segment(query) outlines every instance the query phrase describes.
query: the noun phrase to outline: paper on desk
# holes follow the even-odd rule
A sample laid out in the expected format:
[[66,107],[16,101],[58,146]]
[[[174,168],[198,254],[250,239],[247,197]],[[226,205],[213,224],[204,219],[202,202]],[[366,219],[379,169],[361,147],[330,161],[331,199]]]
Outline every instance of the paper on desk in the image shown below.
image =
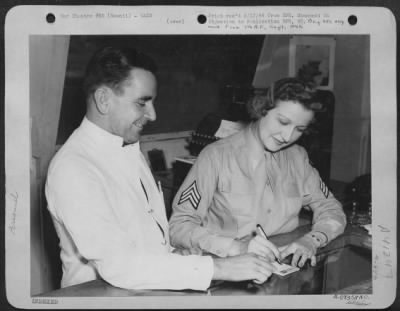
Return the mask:
[[221,138],[227,137],[239,131],[244,128],[245,125],[244,124],[239,122],[235,122],[224,120],[222,120],[220,126],[215,134],[216,137]]
[[298,267],[296,267],[286,264],[279,264],[277,261],[273,262],[273,265],[276,270],[276,271],[272,272],[278,275],[283,276],[293,273],[300,270]]

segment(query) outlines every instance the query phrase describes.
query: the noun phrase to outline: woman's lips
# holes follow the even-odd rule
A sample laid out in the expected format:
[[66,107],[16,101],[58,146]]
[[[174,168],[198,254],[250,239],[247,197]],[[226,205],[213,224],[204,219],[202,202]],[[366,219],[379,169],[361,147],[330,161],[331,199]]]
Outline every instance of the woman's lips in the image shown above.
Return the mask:
[[284,141],[280,141],[280,140],[274,137],[273,138],[278,145],[282,145],[286,143]]

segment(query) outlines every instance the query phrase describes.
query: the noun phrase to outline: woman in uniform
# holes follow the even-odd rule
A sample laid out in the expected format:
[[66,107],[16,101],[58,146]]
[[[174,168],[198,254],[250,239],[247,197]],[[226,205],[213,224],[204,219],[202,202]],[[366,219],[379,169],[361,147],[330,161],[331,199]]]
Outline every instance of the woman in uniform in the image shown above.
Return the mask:
[[[291,265],[302,267],[309,258],[315,266],[317,249],[327,244],[344,231],[346,220],[341,204],[334,197],[322,180],[318,172],[310,163],[306,150],[295,143],[308,129],[314,119],[315,113],[323,107],[316,99],[315,91],[305,83],[295,78],[284,78],[273,83],[265,96],[255,96],[248,102],[248,111],[253,121],[242,131],[213,143],[203,149],[174,198],[173,205],[173,213],[170,220],[170,235],[172,244],[176,247],[188,249],[195,253],[209,253],[222,257],[251,252],[264,256],[270,260],[282,259],[293,253]],[[255,233],[257,224],[261,225],[267,236],[290,232],[299,226],[299,214],[302,207],[307,207],[313,211],[313,222],[311,230],[297,240],[279,249],[267,239]]]

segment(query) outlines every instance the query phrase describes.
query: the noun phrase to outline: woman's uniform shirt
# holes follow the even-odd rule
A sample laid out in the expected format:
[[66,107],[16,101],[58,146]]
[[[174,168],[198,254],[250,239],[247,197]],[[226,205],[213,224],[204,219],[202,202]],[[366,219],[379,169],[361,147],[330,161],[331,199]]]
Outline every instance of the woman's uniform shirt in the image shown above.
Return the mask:
[[307,153],[301,146],[294,145],[275,153],[266,152],[261,143],[254,135],[252,129],[253,124],[238,133],[209,145],[203,149],[174,198],[173,205],[173,213],[170,220],[170,235],[172,245],[218,255],[222,257],[226,256],[234,239],[240,239],[254,232],[257,224],[261,224],[268,236],[291,231],[298,227],[300,209],[305,205],[313,210],[313,222],[312,231],[325,235],[327,239],[325,244],[343,232],[346,224],[346,219],[341,205],[335,198],[321,179],[316,169],[310,165]]
[[63,273],[62,282],[63,287],[101,278],[117,287],[133,289],[189,289],[206,290],[210,284],[213,272],[213,263],[211,257],[191,256],[183,256],[170,253],[171,249],[163,199],[158,190],[144,157],[140,151],[138,143],[122,147],[122,138],[108,133],[85,118],[79,128],[75,131],[53,159],[49,169],[46,190],[48,205],[60,242]]

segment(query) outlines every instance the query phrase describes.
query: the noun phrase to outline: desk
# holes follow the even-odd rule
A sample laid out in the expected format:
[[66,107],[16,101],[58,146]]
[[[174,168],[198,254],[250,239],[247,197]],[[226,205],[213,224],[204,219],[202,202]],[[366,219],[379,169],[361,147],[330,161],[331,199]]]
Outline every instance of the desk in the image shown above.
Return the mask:
[[[264,284],[258,285],[251,282],[223,282],[219,281],[213,282],[207,292],[186,290],[182,291],[162,290],[127,290],[114,287],[102,280],[97,280],[64,288],[40,295],[42,297],[116,297],[139,296],[185,296],[189,295],[200,296],[211,295],[215,296],[232,295],[254,295],[321,294],[347,293],[356,294],[372,294],[371,238],[364,229],[348,225],[344,233],[325,247],[320,249],[317,255],[317,264],[314,268],[307,264],[300,271],[283,277],[273,274]],[[283,245],[293,240],[310,230],[310,226],[302,226],[292,232],[271,237],[272,241],[279,246]]]

